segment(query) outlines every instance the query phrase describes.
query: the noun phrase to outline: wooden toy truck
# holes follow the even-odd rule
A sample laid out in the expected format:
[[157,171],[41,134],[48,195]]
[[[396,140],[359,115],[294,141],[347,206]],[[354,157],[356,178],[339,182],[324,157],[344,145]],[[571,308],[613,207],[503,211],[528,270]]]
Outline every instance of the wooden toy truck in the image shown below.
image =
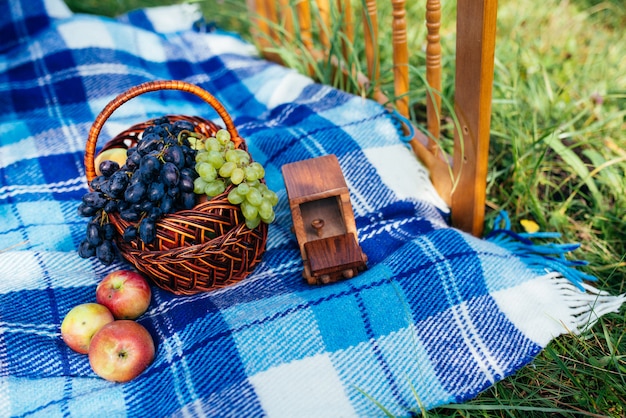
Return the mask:
[[326,284],[353,277],[366,268],[367,258],[359,245],[353,212],[345,179],[335,155],[329,155],[283,165],[282,170],[293,220],[293,229],[299,245],[304,266],[303,276],[309,284]]

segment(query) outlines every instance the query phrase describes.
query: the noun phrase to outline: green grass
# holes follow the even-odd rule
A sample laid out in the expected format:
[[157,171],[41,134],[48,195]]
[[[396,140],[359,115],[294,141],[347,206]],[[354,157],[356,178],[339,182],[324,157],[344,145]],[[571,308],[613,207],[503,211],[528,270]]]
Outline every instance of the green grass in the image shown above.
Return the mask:
[[[525,1],[499,0],[495,80],[493,94],[492,135],[488,189],[488,226],[500,209],[508,212],[517,230],[521,219],[535,220],[543,230],[562,232],[562,242],[580,242],[582,247],[571,255],[590,262],[583,270],[598,277],[598,287],[614,294],[626,292],[626,60],[626,4],[621,0],[604,1],[584,0],[529,0]],[[556,339],[529,365],[468,403],[437,408],[424,415],[434,417],[502,417],[595,416],[626,417],[626,311],[606,315],[589,331],[580,336],[566,335]],[[424,53],[423,2],[408,2],[411,22],[409,38],[413,53],[411,64],[413,82],[410,97],[414,119],[420,124],[424,117]],[[247,34],[250,21],[244,17],[244,1],[222,0],[200,1],[209,19],[215,19],[221,26]],[[114,15],[128,9],[173,1],[88,1],[66,0],[76,10]],[[454,29],[448,22],[442,28],[444,65],[449,74],[453,74]],[[299,58],[297,41],[293,50],[281,46],[277,50],[295,67],[304,71],[311,60]],[[315,73],[321,81],[330,84],[344,82],[333,78],[329,66],[322,62]],[[346,65],[365,66],[359,59],[363,46],[356,37],[353,58]],[[452,77],[445,76],[442,93],[449,102],[453,97]],[[454,2],[444,2],[444,23],[454,17]],[[389,92],[389,67],[382,67],[382,87]],[[443,122],[451,120],[451,113],[444,109]],[[444,125],[444,134],[450,138],[450,122]],[[381,56],[388,57],[390,50],[381,50]],[[338,48],[340,38],[335,38],[334,49]]]
[[129,11],[135,9],[180,3],[184,3],[184,1],[166,0],[66,0],[65,2],[75,13],[86,13],[95,14],[113,17]]

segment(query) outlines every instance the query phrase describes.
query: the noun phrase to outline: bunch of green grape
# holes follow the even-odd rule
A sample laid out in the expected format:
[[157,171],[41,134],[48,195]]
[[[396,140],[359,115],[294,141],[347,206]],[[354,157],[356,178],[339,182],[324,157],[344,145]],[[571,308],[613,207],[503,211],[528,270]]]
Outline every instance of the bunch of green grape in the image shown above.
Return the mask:
[[252,229],[258,226],[260,222],[271,223],[275,219],[274,207],[278,202],[277,194],[270,190],[262,180],[265,175],[264,167],[260,163],[252,161],[249,153],[241,149],[236,149],[228,131],[220,128],[213,136],[197,142],[195,146],[197,150],[195,170],[199,175],[194,182],[194,192],[212,197],[224,193],[229,186],[233,186],[228,195],[228,199],[231,204],[240,206],[248,227]]

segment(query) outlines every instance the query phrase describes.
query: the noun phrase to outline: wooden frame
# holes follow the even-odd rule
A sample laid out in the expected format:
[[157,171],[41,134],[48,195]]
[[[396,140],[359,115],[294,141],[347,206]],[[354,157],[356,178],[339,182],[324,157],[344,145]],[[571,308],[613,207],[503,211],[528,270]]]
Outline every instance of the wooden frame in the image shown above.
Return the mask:
[[[428,136],[416,129],[416,136],[410,141],[414,152],[430,170],[432,182],[443,199],[450,206],[452,225],[478,236],[482,235],[484,222],[494,64],[497,0],[457,0],[455,97],[454,108],[458,122],[454,137],[454,148],[452,158],[444,155],[438,143],[440,136],[441,92],[441,50],[439,30],[441,23],[441,0],[425,0],[427,36],[426,79],[431,91],[426,100]],[[295,28],[294,18],[298,19],[299,37],[312,57],[321,57],[328,49],[328,40],[320,30],[322,49],[318,50],[314,48],[312,27],[320,19],[326,28],[331,27],[331,0],[246,0],[259,33],[258,40],[263,54],[268,59],[280,62],[280,57],[271,51],[270,39],[277,43],[279,39],[267,22],[283,22],[287,31]],[[409,87],[409,46],[407,40],[406,0],[390,0],[392,5],[392,35],[395,103],[391,103],[379,89],[373,88],[372,98],[387,106],[392,105],[402,116],[409,117],[408,91]],[[377,0],[364,0],[363,20],[367,75],[359,74],[360,83],[377,85],[380,75]],[[341,27],[348,39],[353,39],[353,26],[349,2],[336,0],[335,6],[344,20]],[[313,12],[309,2],[315,2],[315,14]],[[340,71],[351,71],[342,67]]]

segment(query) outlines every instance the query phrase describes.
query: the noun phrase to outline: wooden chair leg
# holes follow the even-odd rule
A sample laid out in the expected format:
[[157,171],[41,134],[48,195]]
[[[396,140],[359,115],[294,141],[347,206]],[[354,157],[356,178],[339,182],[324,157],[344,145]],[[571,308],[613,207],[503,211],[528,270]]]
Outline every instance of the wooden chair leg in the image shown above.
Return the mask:
[[451,199],[452,225],[477,236],[482,235],[484,221],[486,194],[486,180],[488,167],[492,90],[494,67],[497,4],[497,0],[457,0],[457,27],[455,95],[455,111],[459,121],[459,129],[455,131],[454,148],[454,184]]

